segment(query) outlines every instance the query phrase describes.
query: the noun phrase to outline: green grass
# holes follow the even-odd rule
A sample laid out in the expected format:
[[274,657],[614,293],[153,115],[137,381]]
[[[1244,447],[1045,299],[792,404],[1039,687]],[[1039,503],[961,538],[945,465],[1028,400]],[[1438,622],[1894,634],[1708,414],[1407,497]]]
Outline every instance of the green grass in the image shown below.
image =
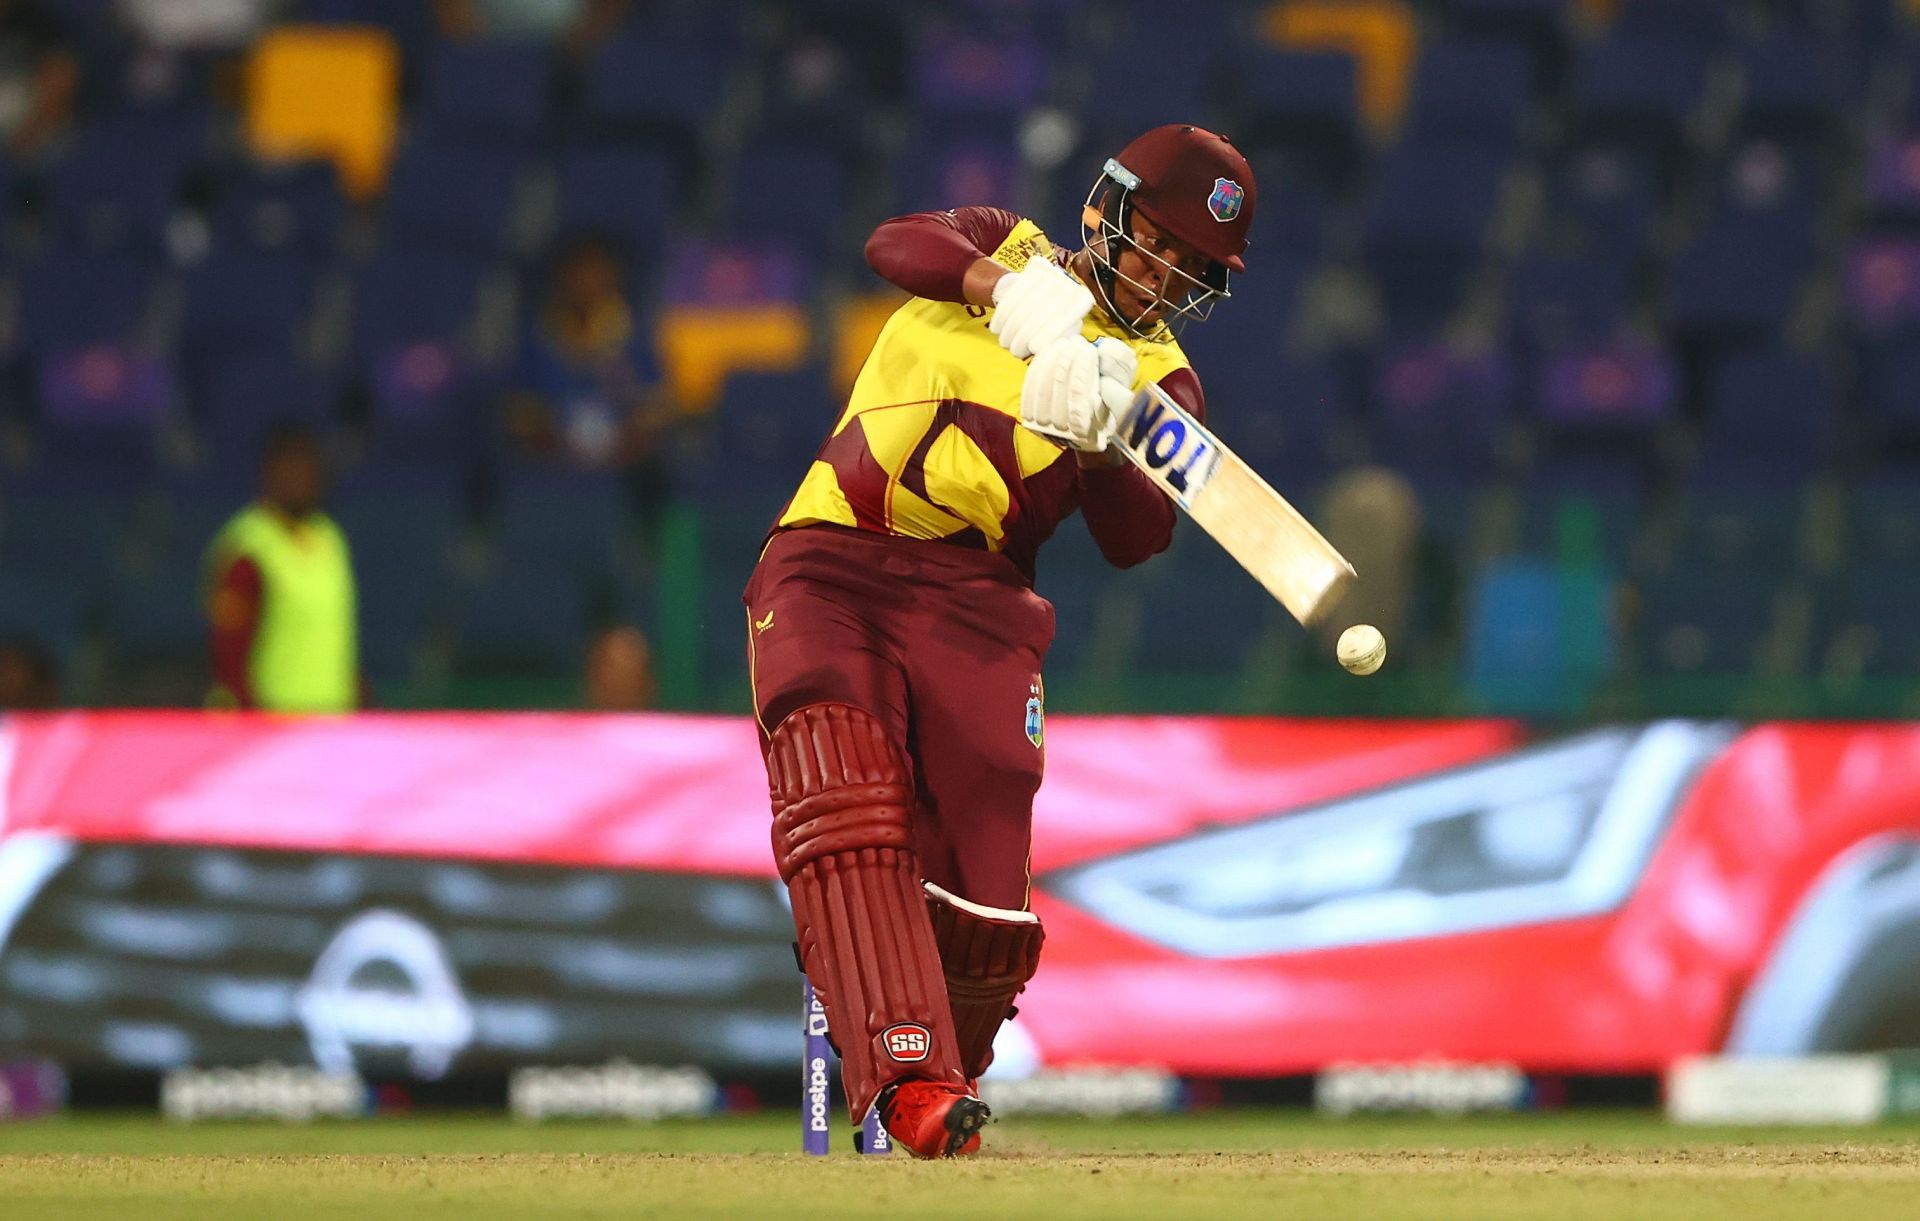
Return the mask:
[[1122,1218],[1126,1217],[1607,1218],[1870,1219],[1920,1216],[1920,1126],[1858,1129],[1674,1129],[1642,1114],[1327,1121],[1303,1113],[1235,1112],[1106,1121],[1019,1119],[994,1125],[982,1157],[940,1165],[842,1154],[822,1162],[796,1154],[796,1123],[785,1113],[655,1125],[517,1124],[494,1118],[408,1118],[301,1126],[246,1124],[167,1125],[148,1118],[69,1118],[0,1128],[0,1215],[9,1218],[405,1218],[809,1216]]

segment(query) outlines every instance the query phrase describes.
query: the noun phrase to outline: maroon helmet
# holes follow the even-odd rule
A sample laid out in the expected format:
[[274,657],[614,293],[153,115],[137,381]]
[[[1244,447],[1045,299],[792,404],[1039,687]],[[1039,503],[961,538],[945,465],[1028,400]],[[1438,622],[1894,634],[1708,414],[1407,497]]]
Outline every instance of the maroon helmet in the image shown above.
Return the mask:
[[[1211,263],[1199,281],[1190,283],[1185,299],[1171,306],[1170,315],[1185,319],[1204,320],[1216,299],[1228,296],[1228,274],[1245,272],[1244,255],[1257,198],[1254,176],[1243,154],[1225,137],[1190,124],[1170,124],[1143,133],[1107,162],[1088,197],[1082,221],[1103,239],[1093,262],[1111,314],[1112,288],[1116,242],[1131,243],[1129,211],[1136,206],[1147,219],[1203,254]],[[1098,206],[1103,189],[1106,193],[1105,206]]]

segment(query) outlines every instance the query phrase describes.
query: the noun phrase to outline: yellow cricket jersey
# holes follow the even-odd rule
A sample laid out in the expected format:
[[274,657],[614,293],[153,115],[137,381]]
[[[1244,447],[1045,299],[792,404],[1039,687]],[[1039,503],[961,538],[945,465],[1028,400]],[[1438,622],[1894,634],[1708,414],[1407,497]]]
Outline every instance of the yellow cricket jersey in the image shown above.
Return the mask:
[[[828,523],[909,538],[944,541],[1005,555],[1031,576],[1035,551],[1076,505],[1075,465],[1066,448],[1019,425],[1020,399],[1026,364],[1003,349],[988,327],[992,309],[916,296],[901,306],[884,326],[851,391],[850,400],[777,524],[783,528]],[[1190,367],[1184,354],[1164,325],[1151,338],[1136,338],[1116,327],[1097,306],[1082,327],[1087,339],[1106,337],[1126,342],[1138,354],[1138,386]],[[1043,232],[1030,220],[1008,217],[1015,222],[990,257],[1016,271],[1033,258],[1060,258]]]

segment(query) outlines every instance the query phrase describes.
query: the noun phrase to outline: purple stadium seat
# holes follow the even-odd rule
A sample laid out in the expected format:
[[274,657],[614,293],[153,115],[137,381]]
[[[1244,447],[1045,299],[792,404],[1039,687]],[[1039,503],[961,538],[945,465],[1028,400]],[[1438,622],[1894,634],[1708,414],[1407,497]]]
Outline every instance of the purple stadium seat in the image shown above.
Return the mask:
[[1202,376],[1211,400],[1220,406],[1222,425],[1237,453],[1284,493],[1295,497],[1322,484],[1337,466],[1342,431],[1351,424],[1352,410],[1343,377],[1332,361],[1321,358],[1287,356],[1273,346],[1274,358],[1257,362],[1262,384],[1235,396],[1231,387],[1203,369]]
[[1361,225],[1368,264],[1380,284],[1390,315],[1401,321],[1423,321],[1442,316],[1456,304],[1465,276],[1477,265],[1512,156],[1503,149],[1480,144],[1401,145],[1384,156],[1376,170],[1373,187]]
[[805,148],[831,155],[850,169],[869,143],[871,117],[898,91],[908,57],[897,11],[891,6],[853,13],[856,6],[817,4],[789,12],[794,29],[770,51],[763,75],[764,98],[751,140]]
[[627,35],[608,41],[594,55],[588,67],[582,115],[589,129],[611,135],[657,137],[671,142],[682,154],[690,153],[720,103],[724,66],[703,44]]
[[1631,267],[1616,259],[1536,253],[1517,265],[1510,282],[1509,324],[1517,338],[1536,348],[1556,348],[1611,333],[1626,313],[1631,295]]
[[182,353],[194,359],[215,351],[287,346],[304,323],[313,292],[314,268],[298,254],[215,245],[206,258],[185,273],[179,341]]
[[915,52],[915,67],[909,78],[914,111],[923,114],[979,116],[1018,116],[1040,101],[1046,88],[1049,64],[1042,47],[1030,42],[973,37],[946,28],[930,32]]
[[1480,36],[1508,37],[1523,40],[1541,50],[1551,50],[1566,38],[1574,0],[1435,0],[1433,6],[1453,27]]
[[1675,257],[1668,286],[1667,317],[1677,331],[1712,341],[1777,334],[1797,304],[1812,253],[1812,216],[1728,217],[1704,232]]
[[1677,153],[1685,124],[1700,103],[1704,92],[1705,61],[1692,48],[1663,39],[1622,34],[1585,48],[1578,57],[1569,91],[1569,107],[1574,136],[1578,142],[1619,141],[1665,157]]
[[1283,150],[1296,172],[1319,184],[1339,189],[1348,185],[1358,166],[1362,142],[1357,91],[1357,67],[1352,56],[1337,53],[1260,50],[1241,51],[1232,74],[1237,83],[1233,137],[1244,148]]
[[36,377],[42,425],[64,429],[125,428],[151,430],[171,411],[176,397],[172,371],[160,356],[113,344],[99,344],[50,350],[37,362]]
[[744,151],[735,164],[727,212],[732,233],[743,236],[762,235],[816,249],[829,249],[845,212],[847,191],[846,174],[839,160],[824,152],[800,148],[769,147]]
[[1282,249],[1270,249],[1243,275],[1230,281],[1231,298],[1218,303],[1206,321],[1190,324],[1180,333],[1180,342],[1195,366],[1210,397],[1218,394],[1223,402],[1241,403],[1272,400],[1269,378],[1272,366],[1279,361],[1295,316],[1300,292],[1311,270],[1310,257]]
[[457,345],[435,339],[422,339],[383,350],[370,358],[365,368],[370,404],[374,448],[389,457],[417,454],[427,458],[458,460],[476,451],[482,443],[487,425],[481,414],[491,383]]
[[1866,363],[1861,389],[1861,403],[1867,417],[1882,438],[1905,442],[1920,439],[1920,338],[1909,338],[1872,353]]
[[631,258],[641,259],[657,252],[674,217],[680,177],[671,158],[658,153],[608,146],[571,149],[562,155],[558,167],[557,229],[562,234],[592,231],[608,235],[624,243]]
[[1473,140],[1508,147],[1516,145],[1530,105],[1535,59],[1526,45],[1505,41],[1453,39],[1426,44],[1416,69],[1403,139],[1427,143],[1436,140]]
[[1739,126],[1745,133],[1797,137],[1817,136],[1831,130],[1841,121],[1847,101],[1841,75],[1832,68],[1832,47],[1816,38],[1780,35],[1743,46],[1740,55],[1745,87]]
[[1619,0],[1614,19],[1614,30],[1636,37],[1666,41],[1701,54],[1710,53],[1726,42],[1731,34],[1734,8],[1723,0]]
[[670,258],[666,281],[666,300],[670,305],[725,309],[801,303],[809,290],[806,264],[797,250],[777,242],[722,242],[688,241],[678,245]]
[[171,414],[177,397],[171,368],[159,356],[120,345],[102,343],[73,348],[47,350],[36,359],[33,371],[40,405],[35,436],[38,463],[45,468],[66,468],[105,487],[128,491],[147,485],[157,469],[156,441],[160,424]]
[[97,248],[133,248],[157,254],[187,172],[205,153],[209,123],[207,112],[198,110],[127,111],[101,118],[81,128],[71,146],[45,171],[45,198],[39,204],[39,222],[57,241]]
[[354,351],[365,355],[393,349],[424,340],[451,341],[461,336],[472,319],[482,267],[471,261],[437,251],[401,249],[386,251],[361,267],[356,277],[353,311]]
[[1371,420],[1375,460],[1402,470],[1419,483],[1477,483],[1493,472],[1496,451],[1508,423],[1512,399],[1511,370],[1503,355],[1493,351],[1466,351],[1440,341],[1416,340],[1382,348],[1376,355],[1371,381]]
[[106,252],[54,248],[24,267],[20,285],[20,343],[31,351],[127,339],[147,312],[155,282],[154,270],[145,262]]
[[249,473],[268,430],[282,421],[298,422],[324,433],[336,425],[339,390],[335,380],[312,365],[285,352],[264,350],[224,354],[210,364],[201,378],[199,411],[202,439],[216,472]]
[[266,162],[249,160],[230,167],[218,180],[212,218],[214,242],[273,250],[285,249],[315,260],[327,257],[334,247],[346,207],[334,164],[327,161]]
[[1661,184],[1654,167],[1641,155],[1621,149],[1598,148],[1579,151],[1550,170],[1544,224],[1546,243],[1558,253],[1584,255],[1631,264],[1640,257],[1658,205]]
[[1662,348],[1647,340],[1625,335],[1575,346],[1546,359],[1537,371],[1533,398],[1545,423],[1585,431],[1643,431],[1671,420],[1676,406],[1677,376],[1673,364]]
[[714,415],[709,443],[674,468],[673,480],[677,496],[724,512],[740,510],[740,489],[747,488],[752,507],[746,512],[761,528],[803,476],[812,453],[833,422],[839,406],[819,369],[811,366],[771,373],[743,369],[728,376]]
[[1865,199],[1868,210],[1876,220],[1909,225],[1920,220],[1920,131],[1908,130],[1878,137],[1869,149],[1866,166]]
[[1809,154],[1795,152],[1790,147],[1769,139],[1754,139],[1731,150],[1723,165],[1715,188],[1716,210],[1725,215],[1765,220],[1769,218],[1808,230],[1813,229],[1817,207],[1825,182],[1823,170]]
[[1270,167],[1255,153],[1249,160],[1263,184],[1273,182],[1262,194],[1249,235],[1250,255],[1262,264],[1277,254],[1289,257],[1312,257],[1323,249],[1335,210],[1326,195],[1309,185],[1295,182],[1275,167]]
[[526,145],[546,130],[551,108],[551,53],[547,47],[520,43],[479,41],[456,43],[441,41],[432,46],[425,63],[417,116],[440,137]]
[[1781,352],[1735,357],[1722,364],[1712,377],[1705,425],[1690,482],[1696,486],[1796,488],[1817,471],[1832,454],[1837,412],[1833,387],[1821,363],[1814,358]]
[[1016,155],[1002,145],[983,144],[911,149],[896,161],[896,187],[893,210],[897,213],[944,209],[969,205],[1016,207],[1020,196],[1020,163]]
[[521,154],[508,146],[444,143],[415,139],[403,149],[394,164],[386,197],[385,218],[391,237],[414,245],[437,246],[486,254],[499,250],[504,242],[523,160]]
[[1914,328],[1920,321],[1920,240],[1901,238],[1858,238],[1848,252],[1844,280],[1848,312],[1856,330],[1868,337],[1882,337]]

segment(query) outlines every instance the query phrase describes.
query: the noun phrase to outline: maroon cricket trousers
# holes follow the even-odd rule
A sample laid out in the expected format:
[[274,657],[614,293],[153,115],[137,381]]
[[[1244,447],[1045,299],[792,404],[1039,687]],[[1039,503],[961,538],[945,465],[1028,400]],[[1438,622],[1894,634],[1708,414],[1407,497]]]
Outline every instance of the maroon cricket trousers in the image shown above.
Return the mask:
[[767,545],[746,589],[750,674],[762,741],[792,711],[814,703],[844,703],[866,710],[888,727],[911,761],[915,780],[914,843],[925,879],[972,902],[1017,910],[1027,907],[1032,803],[1044,770],[1041,668],[1054,631],[1054,611],[1010,560],[989,552],[832,526],[811,526],[777,533]]

